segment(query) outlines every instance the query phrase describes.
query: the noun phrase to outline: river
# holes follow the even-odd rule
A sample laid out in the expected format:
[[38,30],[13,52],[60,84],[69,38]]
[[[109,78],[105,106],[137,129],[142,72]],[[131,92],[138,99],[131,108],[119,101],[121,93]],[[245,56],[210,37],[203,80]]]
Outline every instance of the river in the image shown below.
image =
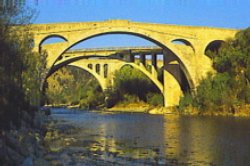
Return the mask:
[[58,132],[57,138],[46,142],[51,151],[46,158],[54,165],[215,165],[222,166],[220,165],[231,166],[250,165],[250,118],[228,117],[191,116],[169,115],[153,115],[141,113],[106,113],[82,111],[76,111],[64,109],[52,109],[52,113],[53,125],[49,126],[51,131]]

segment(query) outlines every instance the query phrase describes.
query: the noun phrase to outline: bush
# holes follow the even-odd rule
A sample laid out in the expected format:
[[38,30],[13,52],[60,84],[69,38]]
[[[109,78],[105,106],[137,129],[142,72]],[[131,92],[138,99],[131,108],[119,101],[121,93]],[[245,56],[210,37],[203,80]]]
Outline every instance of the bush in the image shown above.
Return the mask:
[[179,107],[180,110],[183,111],[188,107],[192,106],[196,106],[197,105],[193,97],[190,93],[186,93],[182,98],[181,96]]
[[148,93],[147,96],[147,103],[151,104],[149,105],[158,106],[163,106],[164,99],[162,94],[154,93]]

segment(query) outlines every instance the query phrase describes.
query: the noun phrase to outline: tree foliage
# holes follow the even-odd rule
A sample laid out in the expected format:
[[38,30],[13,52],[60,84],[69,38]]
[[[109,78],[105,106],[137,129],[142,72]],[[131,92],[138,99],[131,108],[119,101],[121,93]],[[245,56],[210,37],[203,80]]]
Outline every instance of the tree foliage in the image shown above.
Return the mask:
[[158,97],[161,96],[161,95],[158,89],[150,79],[141,72],[135,69],[130,66],[124,66],[121,70],[116,72],[115,75],[115,79],[114,83],[115,87],[117,93],[121,95],[119,100],[130,102],[138,102],[142,101],[145,102],[150,103],[152,99],[154,100],[153,105],[162,105],[163,101],[162,97]]
[[80,105],[80,107],[90,109],[95,108],[106,105],[108,108],[112,107],[118,103],[122,102],[129,103],[139,102],[143,101],[153,105],[162,105],[163,101],[163,98],[156,86],[142,73],[140,71],[136,70],[129,66],[126,66],[121,69],[122,70],[115,72],[114,87],[106,90],[103,92],[96,79],[88,73],[80,69],[73,67],[69,66],[65,66],[57,71],[48,78],[48,86],[46,90],[46,95],[48,99],[46,104],[59,105],[63,104],[68,105]]
[[83,108],[93,108],[98,106],[104,104],[104,95],[99,84],[96,79],[87,72],[86,72],[81,69],[71,66],[65,66],[60,69],[54,73],[47,79],[48,85],[46,92],[47,100],[47,104],[58,105],[62,104],[67,105],[79,105]]
[[31,44],[32,38],[32,34],[24,33],[20,30],[14,29],[12,25],[25,25],[25,28],[29,28],[28,24],[33,13],[22,6],[15,5],[5,8],[1,8],[0,15],[0,124],[0,128],[7,128],[13,124],[18,127],[24,111],[31,113],[35,110],[30,107],[39,105],[40,95],[40,78],[42,74],[45,61],[40,61],[41,56],[32,52]]
[[234,113],[236,106],[250,103],[250,86],[249,82],[250,78],[250,27],[245,30],[241,31],[236,34],[235,39],[226,41],[219,50],[215,52],[210,52],[213,61],[213,66],[217,73],[213,75],[208,73],[208,77],[202,81],[197,89],[197,93],[192,97],[188,94],[184,96],[180,103],[180,106],[185,108],[188,105],[190,105],[201,108],[201,110],[217,110],[229,111]]

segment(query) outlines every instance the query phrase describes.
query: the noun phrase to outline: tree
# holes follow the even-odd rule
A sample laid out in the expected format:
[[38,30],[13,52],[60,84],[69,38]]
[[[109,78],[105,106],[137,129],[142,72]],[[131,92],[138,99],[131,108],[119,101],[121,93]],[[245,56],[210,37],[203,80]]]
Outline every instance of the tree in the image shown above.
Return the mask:
[[190,100],[190,95],[188,94],[181,100],[180,105],[185,106],[189,105],[187,101],[190,101],[190,105],[201,108],[203,110],[217,110],[230,111],[234,113],[234,108],[238,105],[250,104],[250,86],[249,82],[250,78],[250,27],[245,30],[241,31],[236,34],[235,39],[231,39],[224,43],[217,52],[209,52],[213,58],[213,66],[217,73],[213,75],[209,73],[207,78],[201,81],[199,86],[198,86],[196,95],[194,95],[192,100]]
[[40,56],[31,52],[32,48],[30,47],[32,44],[32,34],[26,33],[20,29],[18,30],[12,25],[23,25],[26,31],[33,15],[31,10],[27,10],[24,6],[20,5],[7,4],[6,6],[1,6],[0,15],[0,128],[7,128],[14,124],[15,126],[19,126],[21,118],[22,118],[23,112],[33,113],[34,109],[32,109],[32,106],[38,106],[35,104],[39,103],[40,94],[39,87],[40,83],[38,79],[40,73],[36,69],[42,66],[39,60]]

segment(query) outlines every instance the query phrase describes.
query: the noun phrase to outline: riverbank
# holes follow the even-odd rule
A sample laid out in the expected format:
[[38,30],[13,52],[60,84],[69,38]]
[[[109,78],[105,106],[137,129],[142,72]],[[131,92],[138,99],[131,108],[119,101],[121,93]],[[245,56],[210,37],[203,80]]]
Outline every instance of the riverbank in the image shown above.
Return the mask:
[[108,110],[106,111],[115,112],[148,112],[148,110],[149,110],[153,107],[148,104],[140,102],[141,103],[137,103],[121,104],[115,105],[114,107],[106,109]]
[[46,125],[48,118],[43,112],[39,111],[33,116],[32,116],[24,112],[22,123],[19,129],[13,127],[9,130],[4,131],[0,131],[0,162],[3,166],[12,165],[22,165],[26,166],[39,165],[48,165],[47,161],[42,158],[47,153],[45,148],[43,139],[45,135],[47,130]]
[[250,117],[250,106],[249,104],[247,105],[243,105],[232,108],[229,110],[224,107],[219,107],[215,109],[217,110],[205,110],[207,111],[197,109],[197,108],[190,106],[188,107],[183,111],[178,110],[180,114],[189,115],[194,115],[211,116],[226,116],[243,117]]
[[[177,107],[171,107],[153,106],[143,102],[138,102],[140,103],[119,104],[118,104],[111,108],[101,108],[97,110],[100,111],[104,111],[116,113],[121,112],[132,112],[141,113],[158,114],[162,114],[160,115],[167,114],[172,114],[200,116],[226,116],[245,117],[250,116],[250,104],[238,106],[233,108],[233,110],[228,111],[224,106],[216,108],[216,112],[215,110],[205,110],[207,111],[196,109],[198,108],[190,106],[185,109],[186,110],[181,110]],[[67,106],[69,105],[63,105],[63,108],[72,109],[79,109],[79,105]],[[49,106],[47,107],[55,108],[62,107],[62,105],[59,105],[55,106]],[[92,111],[93,111],[97,109],[93,109]]]
[[227,111],[224,107],[220,108],[217,108],[217,111],[211,110],[206,111],[200,110],[194,107],[188,107],[184,110],[183,111],[176,107],[168,107],[168,108],[160,106],[151,106],[146,104],[138,103],[132,103],[134,104],[123,105],[119,105],[106,110],[113,112],[142,112],[152,114],[174,114],[187,115],[206,116],[226,116],[245,117],[250,116],[250,105],[246,105],[240,106],[233,108],[233,110]]

